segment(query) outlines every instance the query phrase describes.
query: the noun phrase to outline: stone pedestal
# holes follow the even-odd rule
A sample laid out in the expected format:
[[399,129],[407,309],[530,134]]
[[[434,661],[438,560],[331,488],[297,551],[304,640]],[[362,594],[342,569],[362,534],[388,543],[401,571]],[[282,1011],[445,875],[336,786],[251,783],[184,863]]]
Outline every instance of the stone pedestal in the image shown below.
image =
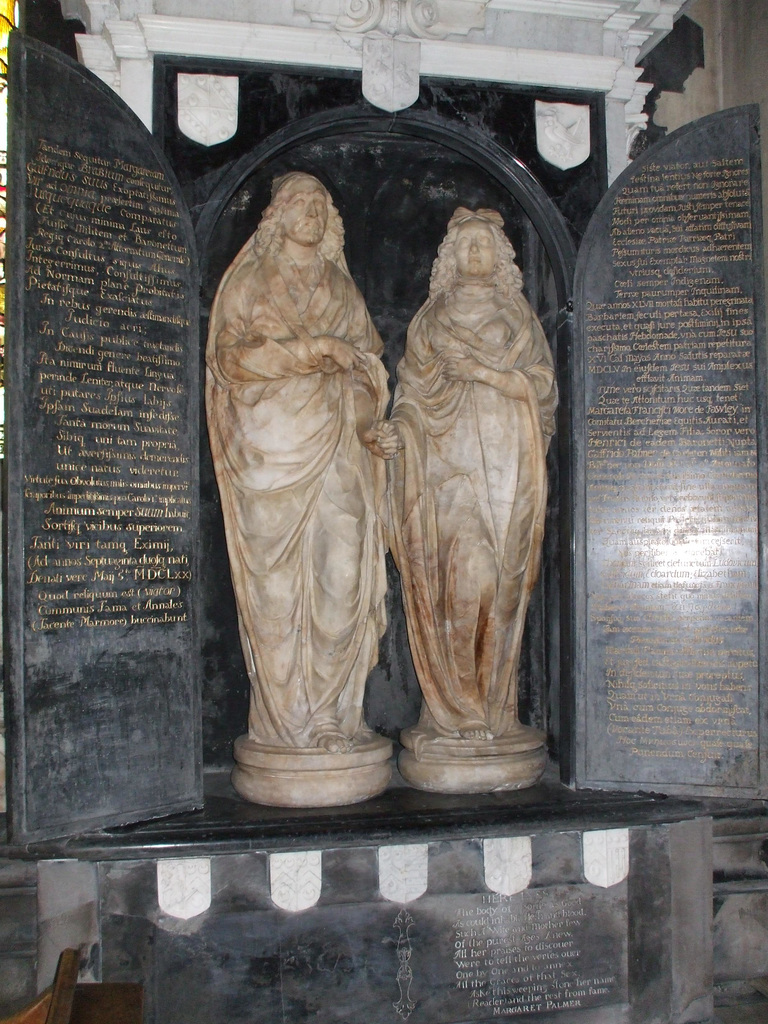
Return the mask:
[[391,777],[391,742],[372,733],[369,741],[355,745],[348,753],[330,753],[320,748],[297,748],[293,750],[260,744],[245,735],[238,738],[234,746],[236,765],[232,773],[232,784],[240,796],[251,802],[281,807],[310,807],[341,806],[360,802],[377,795],[385,789]]
[[544,733],[518,723],[515,731],[501,738],[489,741],[470,740],[429,734],[415,727],[403,731],[400,738],[404,748],[399,757],[398,766],[403,778],[411,785],[419,789],[443,793],[477,793],[526,789],[539,781],[547,762]]

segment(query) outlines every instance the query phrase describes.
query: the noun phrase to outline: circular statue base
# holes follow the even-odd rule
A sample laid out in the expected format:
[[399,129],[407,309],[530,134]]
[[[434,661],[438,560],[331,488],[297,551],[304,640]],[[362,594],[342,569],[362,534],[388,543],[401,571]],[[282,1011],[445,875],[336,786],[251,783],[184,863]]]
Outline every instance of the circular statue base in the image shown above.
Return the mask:
[[340,806],[361,802],[382,792],[390,781],[392,744],[387,739],[371,734],[371,738],[356,744],[348,753],[331,753],[321,748],[301,748],[291,749],[260,744],[245,735],[238,738],[234,745],[235,766],[231,778],[233,786],[238,794],[250,802],[283,807],[309,807]]
[[434,792],[454,794],[518,790],[533,786],[541,778],[547,762],[544,733],[518,723],[514,732],[493,740],[470,740],[457,737],[447,737],[415,728],[403,730],[400,739],[404,747],[398,759],[398,767],[405,781],[416,788]]

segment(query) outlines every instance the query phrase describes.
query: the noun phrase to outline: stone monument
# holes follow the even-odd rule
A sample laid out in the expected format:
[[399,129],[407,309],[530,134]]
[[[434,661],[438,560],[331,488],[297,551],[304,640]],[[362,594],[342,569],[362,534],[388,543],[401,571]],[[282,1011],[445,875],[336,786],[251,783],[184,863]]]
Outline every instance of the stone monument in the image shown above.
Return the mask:
[[391,743],[367,729],[361,713],[365,682],[378,657],[378,641],[385,624],[384,530],[381,515],[385,498],[384,459],[394,454],[397,443],[393,428],[382,421],[388,397],[386,372],[380,360],[381,341],[345,263],[342,221],[325,187],[310,175],[294,172],[275,179],[271,201],[257,229],[226,272],[213,305],[207,352],[207,410],[212,453],[222,502],[242,645],[251,685],[248,735],[236,740],[233,785],[242,796],[255,802],[287,806],[316,806],[355,803],[382,791],[389,782]]
[[557,393],[551,354],[541,325],[522,294],[522,278],[497,210],[458,208],[451,219],[432,271],[429,297],[410,325],[392,416],[405,448],[391,464],[391,507],[394,551],[400,570],[411,648],[424,699],[419,724],[403,731],[400,768],[405,779],[418,788],[447,792],[476,792],[524,788],[538,781],[546,761],[543,734],[517,721],[517,675],[523,627],[530,594],[538,576],[547,494],[545,454],[554,428]]

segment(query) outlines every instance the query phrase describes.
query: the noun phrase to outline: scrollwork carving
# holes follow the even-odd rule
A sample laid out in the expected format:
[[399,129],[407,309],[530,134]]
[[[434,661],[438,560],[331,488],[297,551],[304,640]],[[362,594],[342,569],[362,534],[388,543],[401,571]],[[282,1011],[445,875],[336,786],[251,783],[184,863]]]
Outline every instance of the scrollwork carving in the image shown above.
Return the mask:
[[417,38],[440,38],[450,35],[465,35],[472,29],[484,27],[486,4],[478,0],[294,0],[295,11],[308,15],[312,21],[333,24],[336,29],[343,32],[366,33],[376,30],[390,36],[411,34]]
[[384,19],[393,0],[344,0],[343,8],[335,25],[339,30],[357,32],[368,32],[378,27]]
[[408,0],[404,5],[405,21],[411,33],[420,38],[442,38],[449,35],[465,35],[473,29],[485,27],[485,4],[472,2],[465,0]]

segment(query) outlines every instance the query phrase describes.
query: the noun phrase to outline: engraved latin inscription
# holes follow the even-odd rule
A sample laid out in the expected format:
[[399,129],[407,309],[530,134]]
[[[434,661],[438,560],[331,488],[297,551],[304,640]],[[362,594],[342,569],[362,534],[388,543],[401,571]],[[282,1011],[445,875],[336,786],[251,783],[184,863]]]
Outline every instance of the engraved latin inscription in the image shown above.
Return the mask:
[[189,457],[178,444],[188,397],[183,366],[187,257],[173,193],[161,172],[118,159],[103,159],[42,140],[27,167],[29,223],[26,258],[27,327],[36,433],[24,439],[32,471],[24,474],[27,620],[34,632],[116,628],[187,621],[191,571],[185,536],[193,498]]
[[754,373],[755,327],[751,278],[751,198],[748,161],[738,157],[698,163],[650,163],[617,195],[611,223],[614,292],[586,305],[588,526],[589,557],[593,572],[589,610],[590,648],[598,662],[599,691],[589,726],[608,738],[613,778],[654,780],[674,762],[675,781],[709,782],[726,766],[736,766],[730,784],[749,785],[757,742],[757,472]]

